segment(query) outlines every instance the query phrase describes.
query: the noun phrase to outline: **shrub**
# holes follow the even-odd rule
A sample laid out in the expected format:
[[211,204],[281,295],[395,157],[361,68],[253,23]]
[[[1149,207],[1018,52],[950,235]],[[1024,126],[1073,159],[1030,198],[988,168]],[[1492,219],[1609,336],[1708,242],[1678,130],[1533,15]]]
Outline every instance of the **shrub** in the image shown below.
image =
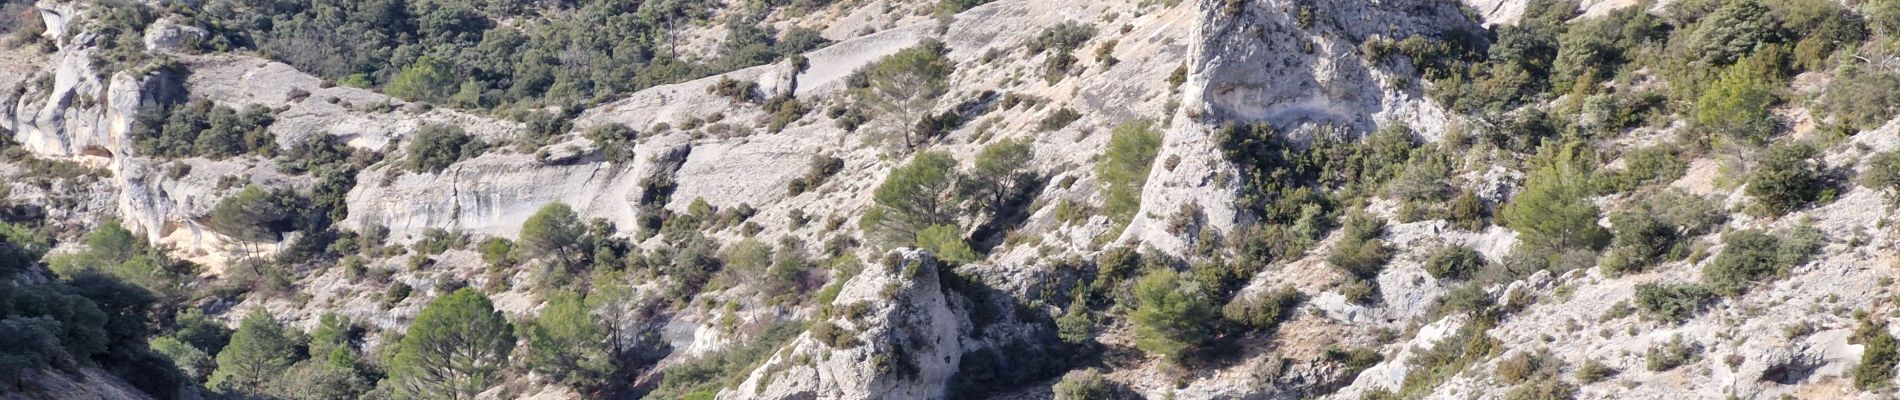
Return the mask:
[[707,87],[707,92],[726,98],[736,103],[746,103],[758,100],[758,93],[759,87],[758,83],[751,81],[739,81],[726,77],[722,77],[715,84]]
[[583,135],[594,143],[600,150],[602,157],[609,161],[619,163],[631,162],[634,157],[634,145],[640,134],[623,124],[615,123],[610,123],[588,128]]
[[1446,153],[1435,151],[1414,151],[1404,169],[1394,180],[1386,185],[1386,194],[1403,201],[1410,202],[1419,201],[1437,203],[1445,201],[1455,193],[1453,185],[1449,184],[1452,172],[1451,160]]
[[1216,312],[1209,300],[1171,269],[1157,269],[1138,279],[1135,289],[1136,304],[1129,317],[1134,326],[1136,338],[1136,347],[1147,353],[1158,356],[1166,362],[1178,363],[1186,359],[1190,353],[1213,337],[1209,326]]
[[296,344],[287,334],[286,329],[265,312],[259,311],[246,317],[232,336],[230,342],[217,355],[218,367],[209,380],[209,385],[227,390],[253,394],[262,393],[264,384],[271,381],[297,360]]
[[1065,343],[1073,345],[1084,345],[1093,341],[1096,333],[1096,322],[1087,306],[1087,296],[1078,289],[1071,304],[1065,308],[1063,315],[1055,320],[1059,338]]
[[1821,107],[1844,126],[1857,129],[1874,129],[1886,122],[1888,118],[1900,112],[1900,74],[1890,70],[1859,64],[1850,64],[1840,68],[1821,100]]
[[1052,388],[1055,400],[1087,400],[1108,399],[1114,395],[1115,389],[1112,382],[1108,381],[1098,369],[1090,368],[1072,371],[1065,374]]
[[1495,376],[1503,383],[1513,385],[1536,379],[1548,378],[1547,369],[1555,369],[1556,365],[1548,365],[1556,361],[1543,354],[1536,354],[1520,351],[1499,360],[1495,369]]
[[1888,330],[1885,322],[1869,318],[1862,320],[1860,328],[1856,332],[1856,338],[1863,344],[1864,348],[1860,364],[1855,366],[1852,373],[1855,386],[1864,391],[1882,389],[1891,386],[1894,369],[1897,361],[1900,361],[1900,346],[1896,346],[1896,340]]
[[1720,6],[1696,22],[1683,37],[1680,53],[1698,61],[1703,65],[1718,66],[1727,65],[1768,45],[1782,41],[1786,35],[1774,13],[1755,0],[1728,0],[1717,2]]
[[1062,129],[1077,120],[1081,119],[1081,114],[1069,108],[1064,107],[1053,111],[1042,119],[1038,124],[1038,130],[1046,132]]
[[842,349],[847,349],[856,347],[859,343],[854,334],[847,329],[840,327],[829,321],[819,321],[810,329],[814,339],[833,348]]
[[1587,384],[1601,381],[1617,374],[1620,372],[1594,359],[1586,361],[1583,365],[1579,367],[1576,373],[1576,379],[1580,382]]
[[763,107],[772,114],[767,129],[773,133],[781,132],[786,127],[800,119],[810,111],[809,107],[794,96],[789,94],[783,94],[769,99]]
[[1640,271],[1650,264],[1665,259],[1678,259],[1688,255],[1690,239],[1704,233],[1710,228],[1722,222],[1726,217],[1714,200],[1703,198],[1673,190],[1667,190],[1651,195],[1638,197],[1637,202],[1612,213],[1610,220],[1615,234],[1609,251],[1601,265],[1605,272],[1612,275]]
[[417,172],[439,172],[454,163],[478,155],[485,149],[486,145],[463,131],[459,126],[426,125],[419,129],[415,137],[407,147],[407,157],[405,161],[408,168]]
[[584,389],[594,388],[604,384],[612,370],[612,364],[607,349],[612,343],[608,342],[608,330],[592,313],[583,295],[563,292],[550,296],[547,305],[530,321],[521,325],[522,336],[527,346],[522,357],[530,370],[561,383]]
[[1005,139],[985,146],[977,155],[969,174],[970,180],[963,191],[975,208],[1000,215],[1029,183],[1036,178],[1035,173],[1030,170],[1035,151],[1027,139]]
[[1289,316],[1292,310],[1302,299],[1302,294],[1294,288],[1288,286],[1250,296],[1240,296],[1235,298],[1222,308],[1222,315],[1225,319],[1256,330],[1270,332]]
[[1350,371],[1350,375],[1356,376],[1359,372],[1371,367],[1384,360],[1384,356],[1374,349],[1359,347],[1343,349],[1333,345],[1322,349],[1322,355],[1325,359],[1341,363],[1345,366],[1346,370]]
[[1066,21],[1046,29],[1033,38],[1024,46],[1031,55],[1039,54],[1047,51],[1068,52],[1077,49],[1096,34],[1096,30],[1092,25],[1080,23],[1075,21]]
[[1646,283],[1635,286],[1635,304],[1639,310],[1649,317],[1672,322],[1680,322],[1699,312],[1715,296],[1711,290],[1701,284],[1664,284]]
[[1696,361],[1702,353],[1702,346],[1698,343],[1687,339],[1678,333],[1670,341],[1661,343],[1651,347],[1645,354],[1645,359],[1648,370],[1655,372],[1667,371]]
[[1867,158],[1865,172],[1861,173],[1860,178],[1861,185],[1867,187],[1887,192],[1891,196],[1900,195],[1900,151],[1891,151],[1878,154]]
[[1505,393],[1504,400],[1570,400],[1576,397],[1578,390],[1574,385],[1554,379],[1545,379],[1515,387]]
[[1101,182],[1105,197],[1104,211],[1117,226],[1124,226],[1133,219],[1140,206],[1141,196],[1153,164],[1159,153],[1162,137],[1152,121],[1138,120],[1124,123],[1114,129],[1102,160],[1096,167],[1096,175]]
[[1687,171],[1687,163],[1679,157],[1673,147],[1666,145],[1657,145],[1630,150],[1622,155],[1626,165],[1622,169],[1600,171],[1597,175],[1594,183],[1599,193],[1627,192],[1644,186],[1669,182],[1679,178]]
[[1822,198],[1825,185],[1823,174],[1818,165],[1810,161],[1818,154],[1814,148],[1804,144],[1792,144],[1771,147],[1766,150],[1759,165],[1747,175],[1745,192],[1756,201],[1751,205],[1757,214],[1779,216],[1806,206]]
[[442,102],[459,90],[459,82],[451,66],[434,57],[423,56],[405,68],[391,80],[384,91],[393,96],[415,101],[432,102]]
[[151,107],[141,110],[132,126],[133,150],[144,155],[177,158],[200,156],[216,160],[247,154],[270,156],[275,154],[277,147],[274,137],[268,129],[276,120],[269,109],[258,105],[248,106],[241,112],[203,99],[184,104]]
[[1482,200],[1477,197],[1475,193],[1467,190],[1462,192],[1451,200],[1448,207],[1449,217],[1454,226],[1467,230],[1475,231],[1483,229],[1487,224],[1485,219],[1488,210]]
[[1373,279],[1391,258],[1395,252],[1377,237],[1383,235],[1384,221],[1376,217],[1359,212],[1356,212],[1348,216],[1343,225],[1342,238],[1338,241],[1327,259],[1329,263],[1351,278],[1365,280]]
[[1484,268],[1486,262],[1482,255],[1469,247],[1463,246],[1444,246],[1432,252],[1425,261],[1424,268],[1433,277],[1439,279],[1464,279]]
[[961,231],[958,227],[950,225],[938,225],[927,228],[918,234],[916,247],[929,250],[941,260],[956,264],[968,263],[979,260],[980,256],[975,253],[964,239]]
[[788,194],[794,196],[801,194],[821,185],[832,176],[841,171],[844,166],[844,161],[840,158],[819,154],[814,154],[811,159],[809,169],[806,174],[788,183]]
[[953,15],[980,5],[986,4],[994,0],[938,0],[935,10],[937,15]]
[[1785,276],[1792,266],[1780,262],[1779,255],[1782,244],[1780,239],[1765,232],[1753,230],[1743,230],[1729,233],[1724,236],[1725,250],[1703,269],[1704,280],[1709,283],[1715,292],[1725,295],[1738,294],[1746,290],[1748,286],[1758,281],[1773,277]]

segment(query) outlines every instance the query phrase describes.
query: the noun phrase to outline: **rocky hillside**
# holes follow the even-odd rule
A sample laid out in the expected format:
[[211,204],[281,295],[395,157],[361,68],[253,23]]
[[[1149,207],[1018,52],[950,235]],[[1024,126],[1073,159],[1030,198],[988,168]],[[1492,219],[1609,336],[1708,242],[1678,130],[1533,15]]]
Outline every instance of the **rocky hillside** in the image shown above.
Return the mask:
[[1256,399],[1882,398],[1893,395],[1900,352],[1890,326],[1900,230],[1900,0],[1113,0],[663,0],[503,1],[461,0],[0,0],[0,220],[0,377],[0,396],[11,398],[149,398]]

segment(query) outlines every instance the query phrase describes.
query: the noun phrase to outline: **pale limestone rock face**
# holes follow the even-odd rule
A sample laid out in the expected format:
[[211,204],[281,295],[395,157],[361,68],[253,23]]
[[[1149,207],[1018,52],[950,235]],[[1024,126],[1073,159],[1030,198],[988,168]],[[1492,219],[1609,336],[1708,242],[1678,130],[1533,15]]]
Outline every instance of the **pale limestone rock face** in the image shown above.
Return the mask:
[[602,162],[598,160],[557,165],[543,164],[530,155],[491,153],[455,164],[438,173],[414,173],[394,165],[364,172],[348,197],[351,213],[342,225],[359,229],[379,224],[390,229],[392,237],[405,238],[431,228],[458,229],[464,232],[513,237],[524,221],[548,203],[563,202],[589,218],[603,218],[624,228],[632,228],[646,178],[671,176],[692,151],[681,136],[654,139],[636,148],[635,158],[629,163]]
[[286,64],[247,56],[214,54],[184,58],[193,72],[188,83],[192,95],[213,100],[238,109],[253,105],[282,109],[270,129],[280,146],[288,147],[317,135],[333,136],[356,148],[379,151],[390,145],[400,145],[423,126],[432,124],[458,126],[473,136],[491,143],[517,138],[522,128],[520,123],[439,107],[427,107],[427,111],[416,111],[408,102],[368,90],[344,86],[325,87],[321,79],[299,71]]
[[834,317],[826,321],[854,333],[859,343],[849,348],[835,348],[806,332],[781,349],[748,376],[744,383],[720,393],[720,399],[935,399],[944,397],[945,384],[954,373],[962,353],[959,317],[954,314],[938,279],[937,262],[928,253],[916,250],[901,250],[900,265],[870,265],[845,285],[832,306],[842,308],[862,303],[871,309],[861,318]]
[[192,42],[204,40],[209,34],[204,29],[193,26],[181,25],[173,18],[161,18],[146,28],[143,42],[147,51],[158,52],[175,51]]

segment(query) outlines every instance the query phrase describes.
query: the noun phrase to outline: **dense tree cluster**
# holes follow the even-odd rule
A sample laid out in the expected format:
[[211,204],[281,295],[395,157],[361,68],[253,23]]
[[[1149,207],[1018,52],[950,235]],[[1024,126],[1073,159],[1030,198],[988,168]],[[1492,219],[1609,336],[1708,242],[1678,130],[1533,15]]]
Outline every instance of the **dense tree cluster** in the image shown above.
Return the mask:
[[[821,46],[826,42],[813,31],[795,28],[782,33],[747,16],[734,17],[715,59],[693,60],[678,52],[678,30],[707,21],[713,5],[699,0],[655,2],[620,0],[527,3],[456,0],[386,0],[344,3],[308,0],[224,0],[207,2],[193,17],[216,29],[219,38],[256,50],[306,71],[346,85],[381,87],[393,95],[419,101],[444,102],[461,107],[534,107],[582,105],[656,85],[677,82],[770,62]],[[825,2],[792,2],[788,4],[766,3],[767,8],[788,7],[811,10]]]
[[240,111],[205,100],[198,100],[189,103],[165,106],[149,106],[139,112],[133,124],[133,148],[141,155],[172,158],[195,157],[222,159],[247,154],[252,154],[269,157],[276,154],[278,149],[274,136],[267,130],[274,121],[273,111],[257,105],[251,105]]

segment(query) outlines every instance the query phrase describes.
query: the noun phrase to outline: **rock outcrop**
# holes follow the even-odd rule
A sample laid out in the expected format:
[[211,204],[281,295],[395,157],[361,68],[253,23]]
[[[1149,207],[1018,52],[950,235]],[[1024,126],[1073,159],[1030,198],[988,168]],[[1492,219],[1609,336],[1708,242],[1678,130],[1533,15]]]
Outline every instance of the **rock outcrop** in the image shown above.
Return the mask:
[[962,356],[960,317],[953,309],[939,277],[941,267],[931,254],[916,250],[900,250],[893,263],[869,267],[846,283],[831,307],[836,315],[817,322],[831,326],[803,334],[778,351],[736,388],[721,392],[720,399],[940,399]]

